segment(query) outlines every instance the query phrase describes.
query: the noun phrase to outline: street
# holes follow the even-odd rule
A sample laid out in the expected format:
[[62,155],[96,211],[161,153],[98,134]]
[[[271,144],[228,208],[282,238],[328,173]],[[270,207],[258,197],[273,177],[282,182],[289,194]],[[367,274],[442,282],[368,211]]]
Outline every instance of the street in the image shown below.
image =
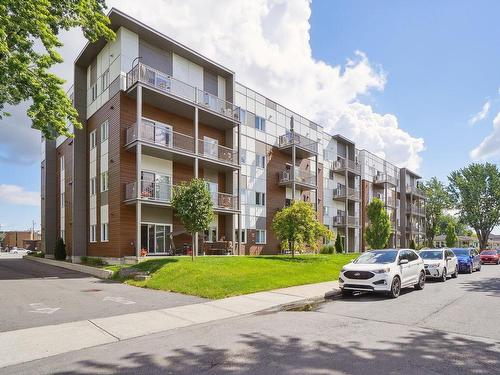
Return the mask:
[[0,305],[2,309],[0,315],[0,332],[94,318],[99,318],[134,312],[144,311],[190,304],[205,301],[201,298],[172,293],[131,287],[112,281],[101,280],[78,272],[25,260],[21,256],[2,253],[0,257]]
[[445,283],[430,280],[423,291],[405,290],[398,299],[390,300],[380,296],[366,295],[326,302],[313,311],[288,311],[273,313],[262,313],[183,328],[63,354],[7,368],[0,370],[1,374],[85,374],[92,373],[115,374],[190,374],[199,373],[222,374],[436,374],[499,374],[500,363],[500,266],[483,266],[481,272],[460,275],[458,279],[450,279]]

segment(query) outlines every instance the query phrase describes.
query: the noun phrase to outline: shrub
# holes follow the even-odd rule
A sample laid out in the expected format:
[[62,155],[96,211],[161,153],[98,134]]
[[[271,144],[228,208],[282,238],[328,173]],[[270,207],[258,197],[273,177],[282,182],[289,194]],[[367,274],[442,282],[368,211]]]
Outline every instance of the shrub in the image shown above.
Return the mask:
[[342,253],[344,252],[344,248],[343,243],[341,239],[340,235],[337,235],[335,242],[335,249],[336,253]]
[[320,253],[323,254],[334,254],[335,252],[335,247],[333,245],[329,244],[330,245],[325,245],[320,249]]
[[414,239],[411,239],[409,246],[410,249],[414,249],[414,250],[416,249],[416,245]]
[[81,256],[80,259],[81,263],[85,265],[94,266],[106,266],[107,264],[107,262],[100,258],[84,256]]
[[59,238],[56,242],[54,250],[54,258],[57,260],[66,260],[66,257],[67,255],[64,240],[61,238]]
[[45,258],[45,254],[41,251],[35,251],[37,252],[33,252],[28,255],[36,257],[41,258]]

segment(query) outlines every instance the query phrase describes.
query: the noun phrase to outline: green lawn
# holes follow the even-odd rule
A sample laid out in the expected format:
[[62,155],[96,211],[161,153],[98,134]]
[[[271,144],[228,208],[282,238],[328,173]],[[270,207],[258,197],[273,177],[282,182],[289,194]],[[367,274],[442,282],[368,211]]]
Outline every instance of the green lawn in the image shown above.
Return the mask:
[[[215,299],[291,286],[328,281],[338,279],[339,272],[343,266],[357,255],[351,254],[339,255],[314,255],[296,256],[294,260],[289,256],[230,257],[226,256],[219,257],[215,256],[199,257],[193,261],[188,257],[176,257],[146,260],[132,267],[150,272],[151,278],[146,281],[122,280],[131,285],[175,292]],[[117,270],[118,266],[110,266],[109,269]]]

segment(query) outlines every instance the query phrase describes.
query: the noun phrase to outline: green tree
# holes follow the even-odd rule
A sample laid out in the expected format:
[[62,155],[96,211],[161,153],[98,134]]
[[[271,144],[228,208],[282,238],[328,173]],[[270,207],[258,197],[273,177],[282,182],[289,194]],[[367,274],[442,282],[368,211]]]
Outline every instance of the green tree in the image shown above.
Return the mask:
[[409,245],[409,248],[415,250],[416,248],[416,244],[414,239],[412,238]]
[[66,250],[65,243],[63,239],[61,238],[59,238],[56,242],[54,249],[54,258],[57,260],[66,260],[67,255]]
[[468,236],[472,235],[472,231],[460,220],[454,216],[449,214],[443,214],[440,218],[436,230],[436,235],[446,235],[447,228],[450,223],[454,225],[457,235],[468,235]]
[[108,26],[110,22],[108,18],[103,12],[106,7],[103,0],[68,0],[64,1],[48,0],[3,0],[0,4],[0,119],[9,114],[4,109],[5,104],[16,105],[23,101],[29,100],[31,104],[28,110],[28,116],[32,119],[33,128],[41,130],[44,136],[51,139],[60,134],[69,136],[68,121],[78,128],[81,127],[76,110],[63,88],[64,81],[48,71],[52,66],[63,61],[56,49],[63,45],[58,38],[60,31],[75,28],[81,28],[85,37],[92,43],[103,37],[108,40],[114,39],[115,34]]
[[386,247],[391,233],[391,224],[389,216],[382,200],[375,198],[367,205],[367,213],[369,224],[366,230],[366,239],[367,243],[371,249],[381,249]]
[[424,192],[426,197],[425,208],[425,225],[427,245],[431,247],[433,246],[434,238],[437,232],[439,223],[445,209],[450,208],[451,204],[449,195],[443,183],[439,181],[435,176],[428,181],[422,184],[421,183],[421,188]]
[[449,189],[454,202],[459,211],[461,220],[475,230],[481,250],[486,249],[489,236],[494,227],[500,224],[500,173],[496,165],[490,163],[480,164],[474,163],[457,171],[453,171],[449,177],[450,184]]
[[282,209],[276,213],[273,219],[272,226],[276,236],[280,241],[287,244],[292,253],[292,259],[294,256],[296,248],[301,248],[306,245],[314,249],[318,248],[318,242],[321,237],[330,241],[333,237],[333,233],[317,220],[316,213],[313,209],[311,204],[303,201],[293,201],[291,205]]
[[213,204],[212,197],[204,180],[200,179],[193,179],[188,183],[185,182],[174,188],[173,192],[172,203],[176,216],[179,217],[187,232],[191,234],[193,239],[192,259],[194,260],[194,255],[197,251],[198,244],[195,240],[197,233],[207,230],[214,219]]
[[338,253],[342,253],[344,252],[344,248],[342,239],[340,235],[337,235],[335,242],[335,252]]
[[446,239],[445,239],[447,248],[448,247],[453,247],[456,245],[458,238],[456,233],[455,226],[452,222],[449,222],[446,231]]

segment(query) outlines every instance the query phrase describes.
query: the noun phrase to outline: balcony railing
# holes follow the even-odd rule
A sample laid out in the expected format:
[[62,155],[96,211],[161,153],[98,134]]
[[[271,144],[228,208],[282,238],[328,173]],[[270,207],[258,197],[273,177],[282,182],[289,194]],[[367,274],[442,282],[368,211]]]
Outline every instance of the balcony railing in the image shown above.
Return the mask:
[[380,173],[382,174],[378,174],[373,177],[373,182],[377,184],[379,184],[388,183],[393,185],[397,185],[397,179],[393,176],[391,176],[386,173]]
[[358,189],[348,188],[345,186],[340,186],[340,187],[333,189],[333,197],[336,198],[347,198],[353,200],[359,200],[360,198],[360,192]]
[[293,182],[294,179],[296,183],[306,184],[309,185],[316,186],[316,176],[306,171],[302,170],[298,168],[295,168],[295,173],[293,180],[292,178],[292,171],[288,169],[283,171],[279,172],[279,183],[281,184],[286,183]]
[[409,194],[419,195],[420,196],[425,197],[425,194],[423,190],[415,186],[406,186],[406,192]]
[[359,218],[355,216],[348,216],[347,218],[347,222],[348,226],[359,226]]
[[336,160],[333,164],[333,170],[338,172],[346,170],[350,171],[356,174],[360,174],[361,172],[361,167],[360,163],[349,159],[347,159],[341,158],[343,159]]
[[210,110],[234,121],[240,121],[240,108],[232,103],[217,97],[217,96],[199,89],[187,83],[177,79],[167,74],[157,70],[142,63],[138,63],[127,74],[127,89],[137,82],[141,82],[170,95],[176,96],[199,106]]
[[346,217],[341,215],[337,216],[334,216],[333,219],[333,226],[345,226],[346,224]]
[[307,150],[312,153],[317,154],[318,152],[318,143],[312,140],[297,133],[287,132],[286,134],[279,137],[279,148],[287,147],[295,144],[295,145]]
[[[137,182],[132,182],[125,185],[125,199],[128,200],[138,199],[149,200],[169,204],[172,200],[174,185],[163,182],[140,180],[140,193],[137,192]],[[238,197],[230,194],[218,192],[211,192],[212,200],[215,209],[225,209],[238,210]]]
[[[191,136],[176,132],[169,127],[163,124],[159,124],[143,118],[140,128],[140,136],[138,137],[137,127],[136,123],[126,130],[126,143],[128,144],[136,140],[139,140],[154,144],[163,148],[195,155],[195,142],[193,137]],[[203,140],[198,140],[198,156],[215,160],[221,162],[237,165],[238,163],[237,151],[225,146],[219,145],[215,143]]]
[[425,215],[425,210],[423,207],[413,206],[415,205],[411,205],[406,207],[406,212],[411,214],[420,215]]

